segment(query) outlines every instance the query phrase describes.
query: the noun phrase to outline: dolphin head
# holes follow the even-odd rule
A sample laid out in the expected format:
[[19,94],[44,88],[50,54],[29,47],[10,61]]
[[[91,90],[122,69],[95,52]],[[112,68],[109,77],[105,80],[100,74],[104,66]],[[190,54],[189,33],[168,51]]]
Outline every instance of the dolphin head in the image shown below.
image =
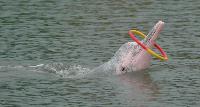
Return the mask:
[[[123,44],[115,54],[113,58],[112,58],[115,64],[116,72],[118,74],[122,74],[126,72],[139,71],[148,68],[150,66],[152,57],[151,56],[150,54],[135,42],[128,42],[124,44]],[[159,21],[158,22],[148,34],[146,38],[143,41],[142,39],[142,43],[146,45],[148,48],[152,48],[153,46],[154,41],[157,39],[159,34],[163,27],[164,23],[165,22]]]
[[118,74],[123,74],[127,72],[137,71],[140,70],[148,68],[150,66],[150,62],[152,58],[151,59],[151,55],[146,52],[147,51],[143,49],[135,42],[128,42],[124,44],[123,44],[115,54],[113,58],[116,70],[115,69],[117,75]]

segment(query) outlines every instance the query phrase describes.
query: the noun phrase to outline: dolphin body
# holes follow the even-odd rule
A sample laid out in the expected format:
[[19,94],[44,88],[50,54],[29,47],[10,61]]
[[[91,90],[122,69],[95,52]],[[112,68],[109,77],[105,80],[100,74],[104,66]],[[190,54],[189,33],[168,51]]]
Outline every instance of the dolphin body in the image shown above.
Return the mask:
[[[98,71],[106,71],[104,72],[110,71],[113,73],[118,75],[123,74],[127,72],[131,72],[138,71],[146,69],[150,66],[152,58],[150,54],[135,42],[128,42],[124,44],[123,44],[110,60],[102,65],[101,65],[93,70]],[[147,37],[141,42],[144,44],[149,48],[153,48],[153,40],[154,42],[157,38],[164,25],[164,22],[160,21],[158,21],[153,28],[148,34]]]
[[[55,73],[61,75],[61,76],[70,77],[89,76],[90,78],[90,75],[84,75],[87,74],[95,74],[102,75],[106,74],[107,75],[108,73],[120,75],[121,74],[123,74],[127,72],[131,72],[138,71],[146,69],[150,66],[152,58],[150,54],[135,42],[126,42],[128,43],[123,44],[119,49],[109,61],[91,70],[87,69],[81,69],[81,67],[77,66],[67,66],[61,63],[57,63],[49,64],[43,65],[45,64],[35,66],[31,66],[29,67],[37,70],[35,71],[46,71],[51,73]],[[164,22],[160,21],[158,21],[158,22],[148,34],[147,37],[142,40],[143,45],[144,44],[149,48],[153,48],[153,44],[154,42],[157,38],[164,25]],[[106,73],[101,73],[104,72]]]

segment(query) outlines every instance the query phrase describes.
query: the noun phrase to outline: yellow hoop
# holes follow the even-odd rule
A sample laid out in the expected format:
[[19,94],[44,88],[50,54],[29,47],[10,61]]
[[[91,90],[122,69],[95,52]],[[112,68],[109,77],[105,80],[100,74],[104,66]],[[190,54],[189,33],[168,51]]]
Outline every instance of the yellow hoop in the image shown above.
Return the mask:
[[154,51],[147,47],[138,40],[132,33],[133,33],[142,37],[142,38],[146,38],[147,36],[143,33],[139,31],[135,30],[131,30],[130,29],[129,34],[134,41],[136,42],[150,54],[155,57],[163,61],[168,60],[168,58],[166,54],[163,50],[158,44],[154,42],[154,46],[161,52],[162,56],[154,52]]

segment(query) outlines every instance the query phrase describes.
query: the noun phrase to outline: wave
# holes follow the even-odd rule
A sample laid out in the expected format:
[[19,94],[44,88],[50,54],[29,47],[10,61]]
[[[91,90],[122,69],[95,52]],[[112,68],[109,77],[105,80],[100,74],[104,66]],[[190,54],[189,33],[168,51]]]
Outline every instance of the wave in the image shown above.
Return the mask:
[[83,67],[80,65],[66,65],[62,63],[52,63],[48,64],[40,65],[42,64],[38,65],[36,65],[36,67],[38,70],[39,71],[45,72],[54,73],[60,76],[68,78],[80,77],[84,77],[85,76],[92,71],[89,68]]
[[53,73],[59,76],[66,78],[75,78],[88,76],[86,75],[92,72],[92,70],[91,69],[84,67],[80,65],[69,65],[62,63],[50,63],[48,64],[44,64],[32,65],[26,66],[28,65],[14,65],[0,66],[0,72],[17,71],[30,71],[42,73]]

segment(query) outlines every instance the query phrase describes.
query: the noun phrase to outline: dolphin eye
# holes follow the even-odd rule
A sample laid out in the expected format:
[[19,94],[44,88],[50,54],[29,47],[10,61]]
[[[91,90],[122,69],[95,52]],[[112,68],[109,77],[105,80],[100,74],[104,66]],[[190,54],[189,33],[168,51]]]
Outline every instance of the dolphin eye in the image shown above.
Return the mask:
[[122,67],[121,70],[122,71],[124,72],[125,70],[126,72],[126,68],[124,67]]
[[125,69],[125,67],[121,67],[123,68],[120,70],[124,71]]

